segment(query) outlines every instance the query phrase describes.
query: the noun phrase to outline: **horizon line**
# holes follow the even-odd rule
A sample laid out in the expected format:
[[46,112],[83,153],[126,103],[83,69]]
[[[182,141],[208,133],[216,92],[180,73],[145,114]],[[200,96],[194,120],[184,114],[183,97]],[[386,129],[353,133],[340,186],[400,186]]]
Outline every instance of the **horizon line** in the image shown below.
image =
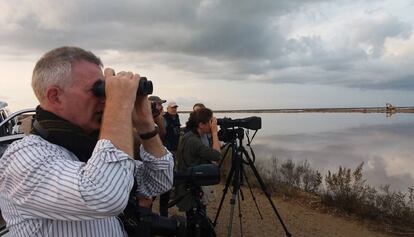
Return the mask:
[[[414,106],[410,106],[398,107],[388,106],[390,107],[342,107],[332,108],[328,107],[322,108],[292,108],[280,109],[282,108],[276,109],[228,109],[222,110],[224,109],[213,110],[214,113],[319,113],[317,112],[324,113],[385,113],[389,114],[398,113],[414,113]],[[194,112],[191,110],[187,110],[183,111],[179,111],[179,113],[189,113]]]

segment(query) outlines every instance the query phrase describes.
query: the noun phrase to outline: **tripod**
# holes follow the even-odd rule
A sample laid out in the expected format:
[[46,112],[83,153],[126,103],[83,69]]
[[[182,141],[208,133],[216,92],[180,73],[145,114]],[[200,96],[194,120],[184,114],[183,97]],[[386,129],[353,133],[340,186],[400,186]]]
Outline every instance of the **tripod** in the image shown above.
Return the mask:
[[210,219],[208,217],[206,211],[206,207],[203,205],[201,200],[204,194],[202,190],[201,186],[193,184],[185,184],[185,188],[188,192],[177,198],[169,203],[167,207],[172,207],[187,197],[192,197],[192,200],[195,201],[195,207],[190,210],[186,212],[187,216],[187,231],[186,236],[203,237],[216,237],[215,231]]
[[[231,166],[226,182],[222,197],[213,224],[215,227],[226,195],[231,183],[232,189],[232,195],[230,200],[231,208],[227,236],[230,237],[231,235],[236,198],[238,202],[238,206],[240,223],[240,233],[243,234],[240,198],[241,195],[243,200],[243,193],[240,188],[244,179],[245,179],[260,216],[262,217],[255,198],[246,175],[243,164],[248,165],[251,169],[261,188],[271,205],[273,210],[282,226],[287,236],[290,237],[291,235],[287,229],[272,200],[270,194],[267,189],[254,164],[254,162],[250,157],[243,145],[244,129],[240,127],[239,128],[225,129],[229,130],[225,133],[229,135],[228,140],[228,145],[224,157],[225,158],[230,149],[231,151],[231,160],[232,158]],[[253,150],[250,147],[253,159],[255,159]],[[248,137],[249,141],[248,146],[250,146],[251,141]],[[256,130],[252,138],[253,139],[257,131]],[[220,162],[220,167],[222,164],[224,159]]]

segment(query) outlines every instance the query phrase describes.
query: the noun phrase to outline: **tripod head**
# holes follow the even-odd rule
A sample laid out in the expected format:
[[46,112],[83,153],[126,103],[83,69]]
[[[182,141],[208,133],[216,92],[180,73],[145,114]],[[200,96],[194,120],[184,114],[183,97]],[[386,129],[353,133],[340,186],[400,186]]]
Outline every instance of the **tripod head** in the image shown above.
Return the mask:
[[217,119],[217,124],[220,125],[221,130],[219,132],[218,136],[220,141],[226,142],[226,143],[236,140],[234,139],[238,139],[241,141],[244,137],[244,130],[243,128],[257,131],[257,130],[261,129],[262,124],[261,123],[261,118],[256,116],[252,116],[254,117],[240,118],[242,119],[221,118]]
[[224,142],[226,143],[230,143],[236,140],[237,139],[242,140],[244,137],[244,129],[240,127],[236,128],[223,128],[218,132],[218,136],[219,140]]
[[[227,121],[226,123],[222,122],[223,125],[220,126],[220,131],[218,132],[218,136],[219,140],[225,142],[222,148],[227,146],[223,157],[225,158],[220,161],[220,168],[222,164],[229,151],[231,151],[232,159],[239,158],[243,161],[243,156],[250,158],[248,153],[243,144],[243,140],[246,134],[248,142],[246,145],[250,148],[250,154],[251,152],[253,163],[255,160],[255,155],[253,150],[250,145],[257,132],[261,127],[261,117],[251,117],[243,119],[233,120],[229,118],[220,119],[223,121]],[[249,132],[251,130],[255,131],[253,135],[250,139]],[[235,122],[227,122],[230,121],[244,121],[240,124]],[[242,162],[248,164],[247,160]],[[228,125],[230,124],[234,125],[231,127]]]

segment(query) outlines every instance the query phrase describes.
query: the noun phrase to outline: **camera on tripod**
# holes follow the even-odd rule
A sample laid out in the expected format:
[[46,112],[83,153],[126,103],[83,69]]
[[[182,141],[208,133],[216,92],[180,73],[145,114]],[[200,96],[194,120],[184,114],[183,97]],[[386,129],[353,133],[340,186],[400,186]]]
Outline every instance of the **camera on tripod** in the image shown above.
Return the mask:
[[210,164],[203,164],[201,165],[195,166],[187,168],[185,171],[181,171],[175,172],[174,177],[174,185],[187,184],[191,185],[206,186],[218,184],[220,181],[220,173],[219,169],[216,165]]
[[152,212],[151,209],[139,206],[135,198],[130,198],[127,206],[124,211],[119,217],[123,224],[125,230],[128,234],[128,236],[135,237],[168,236],[186,237],[187,226],[185,218],[180,216],[166,217],[161,216]]
[[[219,140],[227,143],[221,147],[226,149],[225,150],[223,157],[226,157],[230,153],[231,161],[231,166],[228,173],[223,194],[213,223],[213,227],[217,225],[218,218],[227,193],[231,185],[230,214],[227,236],[230,237],[232,229],[235,206],[236,202],[238,202],[240,225],[242,227],[242,217],[240,205],[240,200],[244,200],[241,188],[245,183],[249,189],[256,206],[258,213],[262,217],[261,213],[253,193],[252,188],[249,182],[250,177],[246,172],[245,166],[250,168],[252,174],[259,184],[260,188],[265,194],[273,210],[280,222],[287,236],[290,237],[291,235],[287,229],[273,202],[264,182],[254,164],[256,157],[251,144],[258,130],[262,127],[261,122],[261,118],[256,116],[239,119],[233,119],[229,118],[217,119],[217,123],[221,128],[218,135]],[[243,140],[245,133],[247,137],[247,142],[246,146],[250,148],[250,155],[243,145]],[[253,134],[250,138],[249,132],[244,130],[245,129],[255,130]],[[220,168],[223,164],[224,158],[220,163]]]
[[[187,219],[181,216],[164,217],[154,213],[152,213],[150,209],[142,207],[138,205],[134,195],[131,195],[129,202],[123,213],[119,216],[129,236],[142,236],[146,237],[153,236],[173,236],[182,237],[195,236],[194,233],[197,233],[196,228],[209,233],[208,235],[200,235],[203,236],[215,236],[214,228],[212,228],[207,216],[205,216],[196,209],[195,215]],[[198,203],[200,200],[200,192],[201,186],[207,186],[216,184],[220,182],[220,174],[219,169],[216,165],[210,164],[204,164],[202,165],[194,166],[174,174],[174,186],[183,185],[190,191],[187,195],[191,195]],[[180,201],[183,197],[179,197],[170,203],[169,207],[173,206]]]
[[217,124],[221,126],[221,128],[238,127],[240,127],[252,130],[257,130],[261,129],[262,124],[261,123],[261,117],[253,116],[252,117],[248,117],[239,119],[233,119],[225,117],[223,118],[218,118],[217,120]]
[[221,130],[218,133],[218,137],[220,141],[227,142],[225,143],[230,142],[235,139],[238,138],[242,139],[244,136],[244,132],[243,128],[249,129],[252,130],[257,130],[261,129],[262,124],[261,123],[261,118],[256,116],[251,116],[253,117],[248,117],[239,119],[235,119],[227,118],[226,117],[217,119],[217,124],[220,125]]

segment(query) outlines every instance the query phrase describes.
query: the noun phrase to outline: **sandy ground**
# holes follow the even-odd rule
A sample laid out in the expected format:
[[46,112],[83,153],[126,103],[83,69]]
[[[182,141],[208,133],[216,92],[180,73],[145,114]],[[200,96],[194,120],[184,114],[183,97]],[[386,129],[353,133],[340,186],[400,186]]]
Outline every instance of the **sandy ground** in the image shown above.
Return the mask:
[[[367,237],[378,237],[393,236],[388,234],[373,230],[373,227],[361,222],[360,220],[329,214],[317,209],[313,208],[308,204],[298,200],[291,200],[279,198],[272,198],[273,201],[287,228],[291,235],[295,237],[330,236],[356,237],[360,236]],[[261,219],[252,197],[248,189],[242,188],[244,195],[244,200],[240,201],[242,220],[243,236],[287,236],[275,214],[266,196],[258,190],[253,190],[256,199],[263,219]],[[216,229],[217,236],[228,236],[228,230],[230,215],[230,199],[231,193],[229,192],[226,196],[221,212],[220,212]],[[208,213],[211,219],[214,220],[223,191],[223,186],[219,184],[216,188],[216,200],[208,206]],[[240,221],[237,201],[233,217],[232,236],[240,236]],[[169,213],[183,215],[174,208]],[[154,205],[154,211],[159,210]]]
[[[288,230],[293,237],[318,237],[323,236],[336,237],[374,237],[396,236],[374,230],[374,226],[366,224],[360,220],[349,217],[343,217],[327,213],[317,208],[312,208],[308,201],[302,201],[298,199],[285,199],[272,197],[272,199]],[[248,189],[242,188],[244,195],[244,200],[240,201],[243,236],[264,236],[268,237],[273,236],[287,236],[275,214],[266,196],[259,190],[253,190],[258,206],[263,218],[261,218],[250,193]],[[216,228],[217,236],[228,236],[230,213],[230,200],[231,194],[229,190],[226,196],[223,206],[219,216]],[[223,191],[223,185],[216,185],[215,190],[216,196],[215,201],[208,206],[208,213],[211,219],[214,220]],[[231,231],[232,236],[240,236],[240,221],[238,207],[238,202],[236,202],[233,218],[233,225]],[[181,215],[185,215],[173,207],[170,211],[170,215],[176,214]],[[158,211],[158,199],[154,204],[153,211]],[[414,236],[414,232],[412,235],[405,234],[404,236]]]

